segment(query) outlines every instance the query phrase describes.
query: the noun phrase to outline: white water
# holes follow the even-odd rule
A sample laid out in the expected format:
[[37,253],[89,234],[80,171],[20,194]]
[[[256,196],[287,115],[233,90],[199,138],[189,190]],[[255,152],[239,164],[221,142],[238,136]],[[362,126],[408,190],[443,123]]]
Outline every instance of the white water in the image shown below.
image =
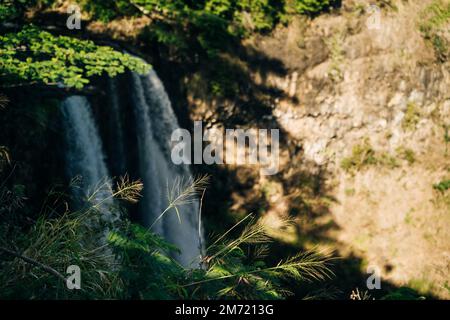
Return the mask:
[[[190,169],[186,166],[177,166],[172,163],[170,155],[170,138],[173,131],[179,127],[168,96],[161,81],[153,70],[144,76],[132,73],[132,89],[130,93],[133,107],[134,121],[130,125],[135,127],[137,146],[127,145],[128,150],[135,150],[138,156],[138,171],[144,187],[139,205],[144,226],[150,227],[168,206],[168,191],[176,180],[182,177],[186,179],[190,178]],[[88,100],[80,96],[70,96],[62,104],[67,144],[66,156],[67,160],[67,169],[69,177],[82,176],[82,182],[79,187],[78,194],[86,198],[101,184],[109,181],[110,176],[104,158],[102,144]],[[202,233],[199,229],[198,212],[198,203],[195,202],[179,206],[180,222],[174,209],[169,210],[151,229],[179,248],[182,253],[174,257],[184,266],[197,267],[201,253]],[[115,82],[111,81],[109,85],[110,103],[110,130],[113,162],[119,162],[117,170],[121,173],[125,165],[124,143],[121,123],[120,101]],[[100,210],[104,219],[110,221],[115,219],[110,210],[112,204],[111,191],[107,189],[99,191],[91,202],[102,203]]]
[[122,174],[126,172],[126,159],[124,142],[123,127],[123,123],[121,110],[120,105],[120,100],[118,92],[118,86],[116,78],[108,78],[108,90],[109,104],[108,109],[110,110],[109,125],[109,144],[112,148],[110,157],[112,161],[111,160],[112,170],[113,174]]
[[62,106],[66,143],[67,145],[65,153],[67,161],[66,165],[68,176],[72,178],[76,177],[80,177],[80,181],[74,185],[74,191],[77,196],[86,199],[90,198],[90,204],[97,205],[103,220],[112,221],[113,219],[110,209],[112,204],[111,191],[106,187],[109,182],[109,175],[107,167],[104,160],[104,154],[102,148],[102,144],[88,100],[84,97],[80,96],[70,96],[63,101]]
[[[177,177],[189,178],[190,174],[189,168],[184,166],[175,166],[172,162],[170,156],[170,139],[172,131],[179,127],[168,96],[161,81],[152,69],[146,76],[140,76],[132,73],[133,87],[132,97],[138,142],[139,164],[139,170],[144,183],[143,198],[140,203],[142,212],[145,217],[144,223],[149,227],[168,206],[168,192]],[[184,205],[180,207],[181,219],[181,224],[174,210],[168,211],[160,221],[154,225],[153,230],[175,245],[181,250],[181,254],[176,257],[179,262],[186,266],[193,266],[198,263],[201,252],[201,241],[198,229],[198,203]]]

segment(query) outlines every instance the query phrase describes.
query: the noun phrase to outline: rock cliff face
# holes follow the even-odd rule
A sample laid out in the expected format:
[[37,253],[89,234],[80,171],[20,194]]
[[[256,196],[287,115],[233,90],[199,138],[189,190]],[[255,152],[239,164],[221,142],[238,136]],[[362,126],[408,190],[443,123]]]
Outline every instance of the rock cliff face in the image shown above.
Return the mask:
[[[213,99],[202,90],[207,85],[194,76],[189,80],[188,93],[193,119],[207,121],[212,127],[279,127],[285,136],[281,156],[281,172],[274,177],[261,177],[247,167],[227,167],[236,173],[236,181],[243,189],[232,194],[232,211],[259,210],[269,224],[276,227],[278,217],[293,217],[298,225],[297,236],[284,236],[284,240],[303,244],[330,243],[322,239],[334,240],[341,256],[356,255],[362,260],[361,267],[372,266],[379,268],[383,280],[399,285],[409,285],[442,297],[449,297],[448,273],[450,269],[450,210],[448,196],[435,191],[432,185],[449,178],[450,160],[447,149],[450,120],[450,63],[444,59],[440,59],[431,41],[427,40],[420,26],[426,18],[426,9],[436,1],[392,1],[378,10],[366,1],[344,1],[340,11],[310,20],[297,18],[269,35],[255,37],[242,43],[247,53],[227,58],[249,75],[247,90],[267,105],[270,111],[261,107],[259,117],[236,124],[236,118],[245,119],[244,111],[248,104],[232,99]],[[449,23],[440,27],[443,41],[448,41]]]

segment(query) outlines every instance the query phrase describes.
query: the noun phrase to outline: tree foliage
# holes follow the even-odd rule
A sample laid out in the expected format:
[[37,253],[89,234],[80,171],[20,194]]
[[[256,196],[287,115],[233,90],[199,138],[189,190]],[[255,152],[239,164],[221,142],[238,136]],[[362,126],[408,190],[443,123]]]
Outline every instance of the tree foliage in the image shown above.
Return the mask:
[[0,64],[2,68],[1,78],[4,82],[19,83],[41,82],[47,84],[59,83],[69,87],[80,89],[89,82],[90,77],[106,73],[112,77],[129,69],[144,73],[148,65],[138,59],[116,51],[109,47],[96,45],[92,42],[64,36],[56,36],[32,26],[26,26],[21,31],[0,36]]
[[[84,13],[88,13],[91,19],[106,22],[116,18],[149,15],[153,21],[149,31],[150,37],[161,43],[170,45],[181,50],[190,49],[213,59],[237,39],[249,32],[269,31],[285,17],[291,7],[301,13],[314,14],[323,10],[330,6],[332,0],[246,0],[242,1],[232,0],[165,0],[161,1],[151,0],[78,0]],[[6,22],[19,26],[18,31],[0,32],[0,79],[8,85],[28,83],[61,84],[70,87],[81,88],[89,82],[89,78],[105,73],[111,76],[129,70],[143,72],[146,68],[145,64],[136,59],[107,47],[97,46],[93,42],[50,33],[42,30],[37,26],[30,26],[25,14],[30,10],[42,10],[55,5],[55,0],[1,0],[0,5],[0,17],[3,24],[1,30]]]
[[316,14],[327,9],[334,4],[335,1],[331,0],[298,0],[296,1],[295,2],[295,7],[297,11],[297,12],[307,14]]
[[[112,76],[122,73],[127,69],[143,73],[148,69],[148,65],[140,60],[106,46],[99,46],[88,40],[81,40],[73,37],[54,35],[37,27],[20,20],[28,8],[38,4],[43,5],[42,1],[11,0],[3,2],[0,6],[0,14],[5,22],[17,21],[20,31],[6,33],[0,36],[0,79],[4,85],[10,86],[34,83],[57,84],[80,89],[89,82],[89,78],[105,73]],[[50,0],[44,3],[49,4]]]

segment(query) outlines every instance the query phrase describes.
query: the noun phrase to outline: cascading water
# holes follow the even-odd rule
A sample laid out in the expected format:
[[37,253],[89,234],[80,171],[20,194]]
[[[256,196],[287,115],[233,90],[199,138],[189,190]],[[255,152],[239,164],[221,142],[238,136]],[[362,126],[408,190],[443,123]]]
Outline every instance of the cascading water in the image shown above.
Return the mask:
[[[143,198],[141,202],[141,210],[145,218],[145,225],[151,225],[168,206],[168,190],[179,177],[190,178],[189,168],[185,166],[176,166],[172,163],[170,155],[170,138],[173,131],[179,127],[168,96],[161,81],[152,69],[147,75],[141,76],[136,73],[132,74],[133,86],[132,99],[136,124],[138,142],[139,164],[139,170],[144,183]],[[175,258],[182,264],[188,266],[198,263],[201,252],[202,232],[198,230],[198,203],[191,203],[180,206],[181,224],[173,210],[168,212],[153,226],[153,230],[175,245],[181,250],[181,254]]]
[[108,170],[104,160],[104,154],[102,148],[102,144],[88,100],[84,97],[80,96],[70,96],[63,101],[62,106],[62,110],[67,148],[66,152],[67,172],[70,178],[79,176],[81,180],[74,190],[78,198],[89,198],[91,204],[97,206],[103,221],[109,221],[115,220],[110,210],[112,204],[111,191],[107,187],[109,176]]
[[126,172],[126,161],[123,131],[123,120],[121,116],[120,100],[119,98],[117,80],[114,78],[108,78],[108,92],[110,116],[109,119],[109,145],[112,147],[110,156],[112,161],[111,162],[111,170],[114,174],[118,173],[122,174]]
[[[134,150],[129,144],[126,146],[129,152],[138,152],[138,175],[143,181],[144,187],[139,205],[144,224],[178,247],[181,253],[175,257],[184,266],[197,266],[200,257],[203,233],[199,224],[198,211],[198,203],[186,203],[179,206],[181,223],[173,209],[166,212],[162,218],[157,219],[169,205],[168,196],[169,191],[175,182],[192,177],[188,166],[174,165],[171,159],[170,140],[172,132],[179,127],[168,96],[161,81],[152,69],[147,75],[141,76],[135,73],[131,74],[132,80],[131,101],[133,106],[134,122],[137,145]],[[67,170],[70,177],[81,176],[83,180],[80,187],[81,196],[86,197],[110,178],[102,148],[102,144],[89,103],[85,97],[71,96],[64,100],[62,106],[67,144]],[[115,81],[109,81],[110,123],[110,141],[116,171],[125,173],[125,149],[119,97]],[[102,204],[99,208],[103,218],[110,221],[115,219],[110,211],[112,202],[110,189],[100,189],[90,202]]]

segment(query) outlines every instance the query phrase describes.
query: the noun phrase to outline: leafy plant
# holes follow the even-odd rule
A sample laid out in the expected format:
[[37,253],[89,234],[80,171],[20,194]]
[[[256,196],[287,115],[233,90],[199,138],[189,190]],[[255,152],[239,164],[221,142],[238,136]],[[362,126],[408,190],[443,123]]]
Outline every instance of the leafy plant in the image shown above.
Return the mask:
[[320,13],[320,12],[325,10],[332,6],[335,2],[332,0],[296,0],[295,2],[295,6],[298,12],[304,14],[312,14],[312,15]]
[[112,77],[128,69],[143,73],[148,69],[148,65],[141,60],[118,52],[109,47],[96,45],[92,42],[63,36],[54,36],[33,26],[26,26],[21,31],[0,36],[0,64],[2,68],[1,78],[12,85],[27,83],[62,84],[79,89],[89,82],[89,78],[105,73]]
[[[332,273],[328,266],[331,257],[326,253],[308,252],[296,255],[273,266],[267,266],[264,259],[270,239],[260,224],[247,216],[211,244],[206,251],[206,256],[200,257],[201,266],[191,269],[181,266],[172,256],[180,250],[148,229],[124,219],[111,225],[92,223],[94,216],[98,215],[96,203],[76,212],[65,211],[61,216],[53,217],[43,213],[27,230],[3,214],[0,224],[0,263],[2,269],[0,276],[0,298],[93,299],[205,299],[230,298],[255,299],[275,299],[284,297],[289,292],[284,288],[282,280],[288,278],[297,281],[318,281],[330,277]],[[204,188],[204,178],[199,178],[188,184],[179,182],[172,188],[169,196],[176,205],[190,201],[199,188]],[[115,191],[110,194],[113,198],[135,202],[142,187],[141,182],[132,182],[126,177],[117,182]],[[83,275],[82,290],[66,290],[63,273],[66,267],[73,264],[80,266]],[[241,235],[235,239],[229,239],[230,232],[244,225]],[[105,239],[103,230],[110,230]],[[0,203],[0,208],[6,207],[6,203]]]
[[443,193],[444,192],[450,189],[450,179],[446,180],[444,180],[438,183],[433,185],[433,187],[434,189],[439,191]]
[[116,18],[127,16],[134,16],[139,13],[138,9],[134,6],[134,1],[120,0],[104,0],[100,1],[84,0],[80,0],[79,2],[84,9],[97,19],[103,22],[108,22]]

